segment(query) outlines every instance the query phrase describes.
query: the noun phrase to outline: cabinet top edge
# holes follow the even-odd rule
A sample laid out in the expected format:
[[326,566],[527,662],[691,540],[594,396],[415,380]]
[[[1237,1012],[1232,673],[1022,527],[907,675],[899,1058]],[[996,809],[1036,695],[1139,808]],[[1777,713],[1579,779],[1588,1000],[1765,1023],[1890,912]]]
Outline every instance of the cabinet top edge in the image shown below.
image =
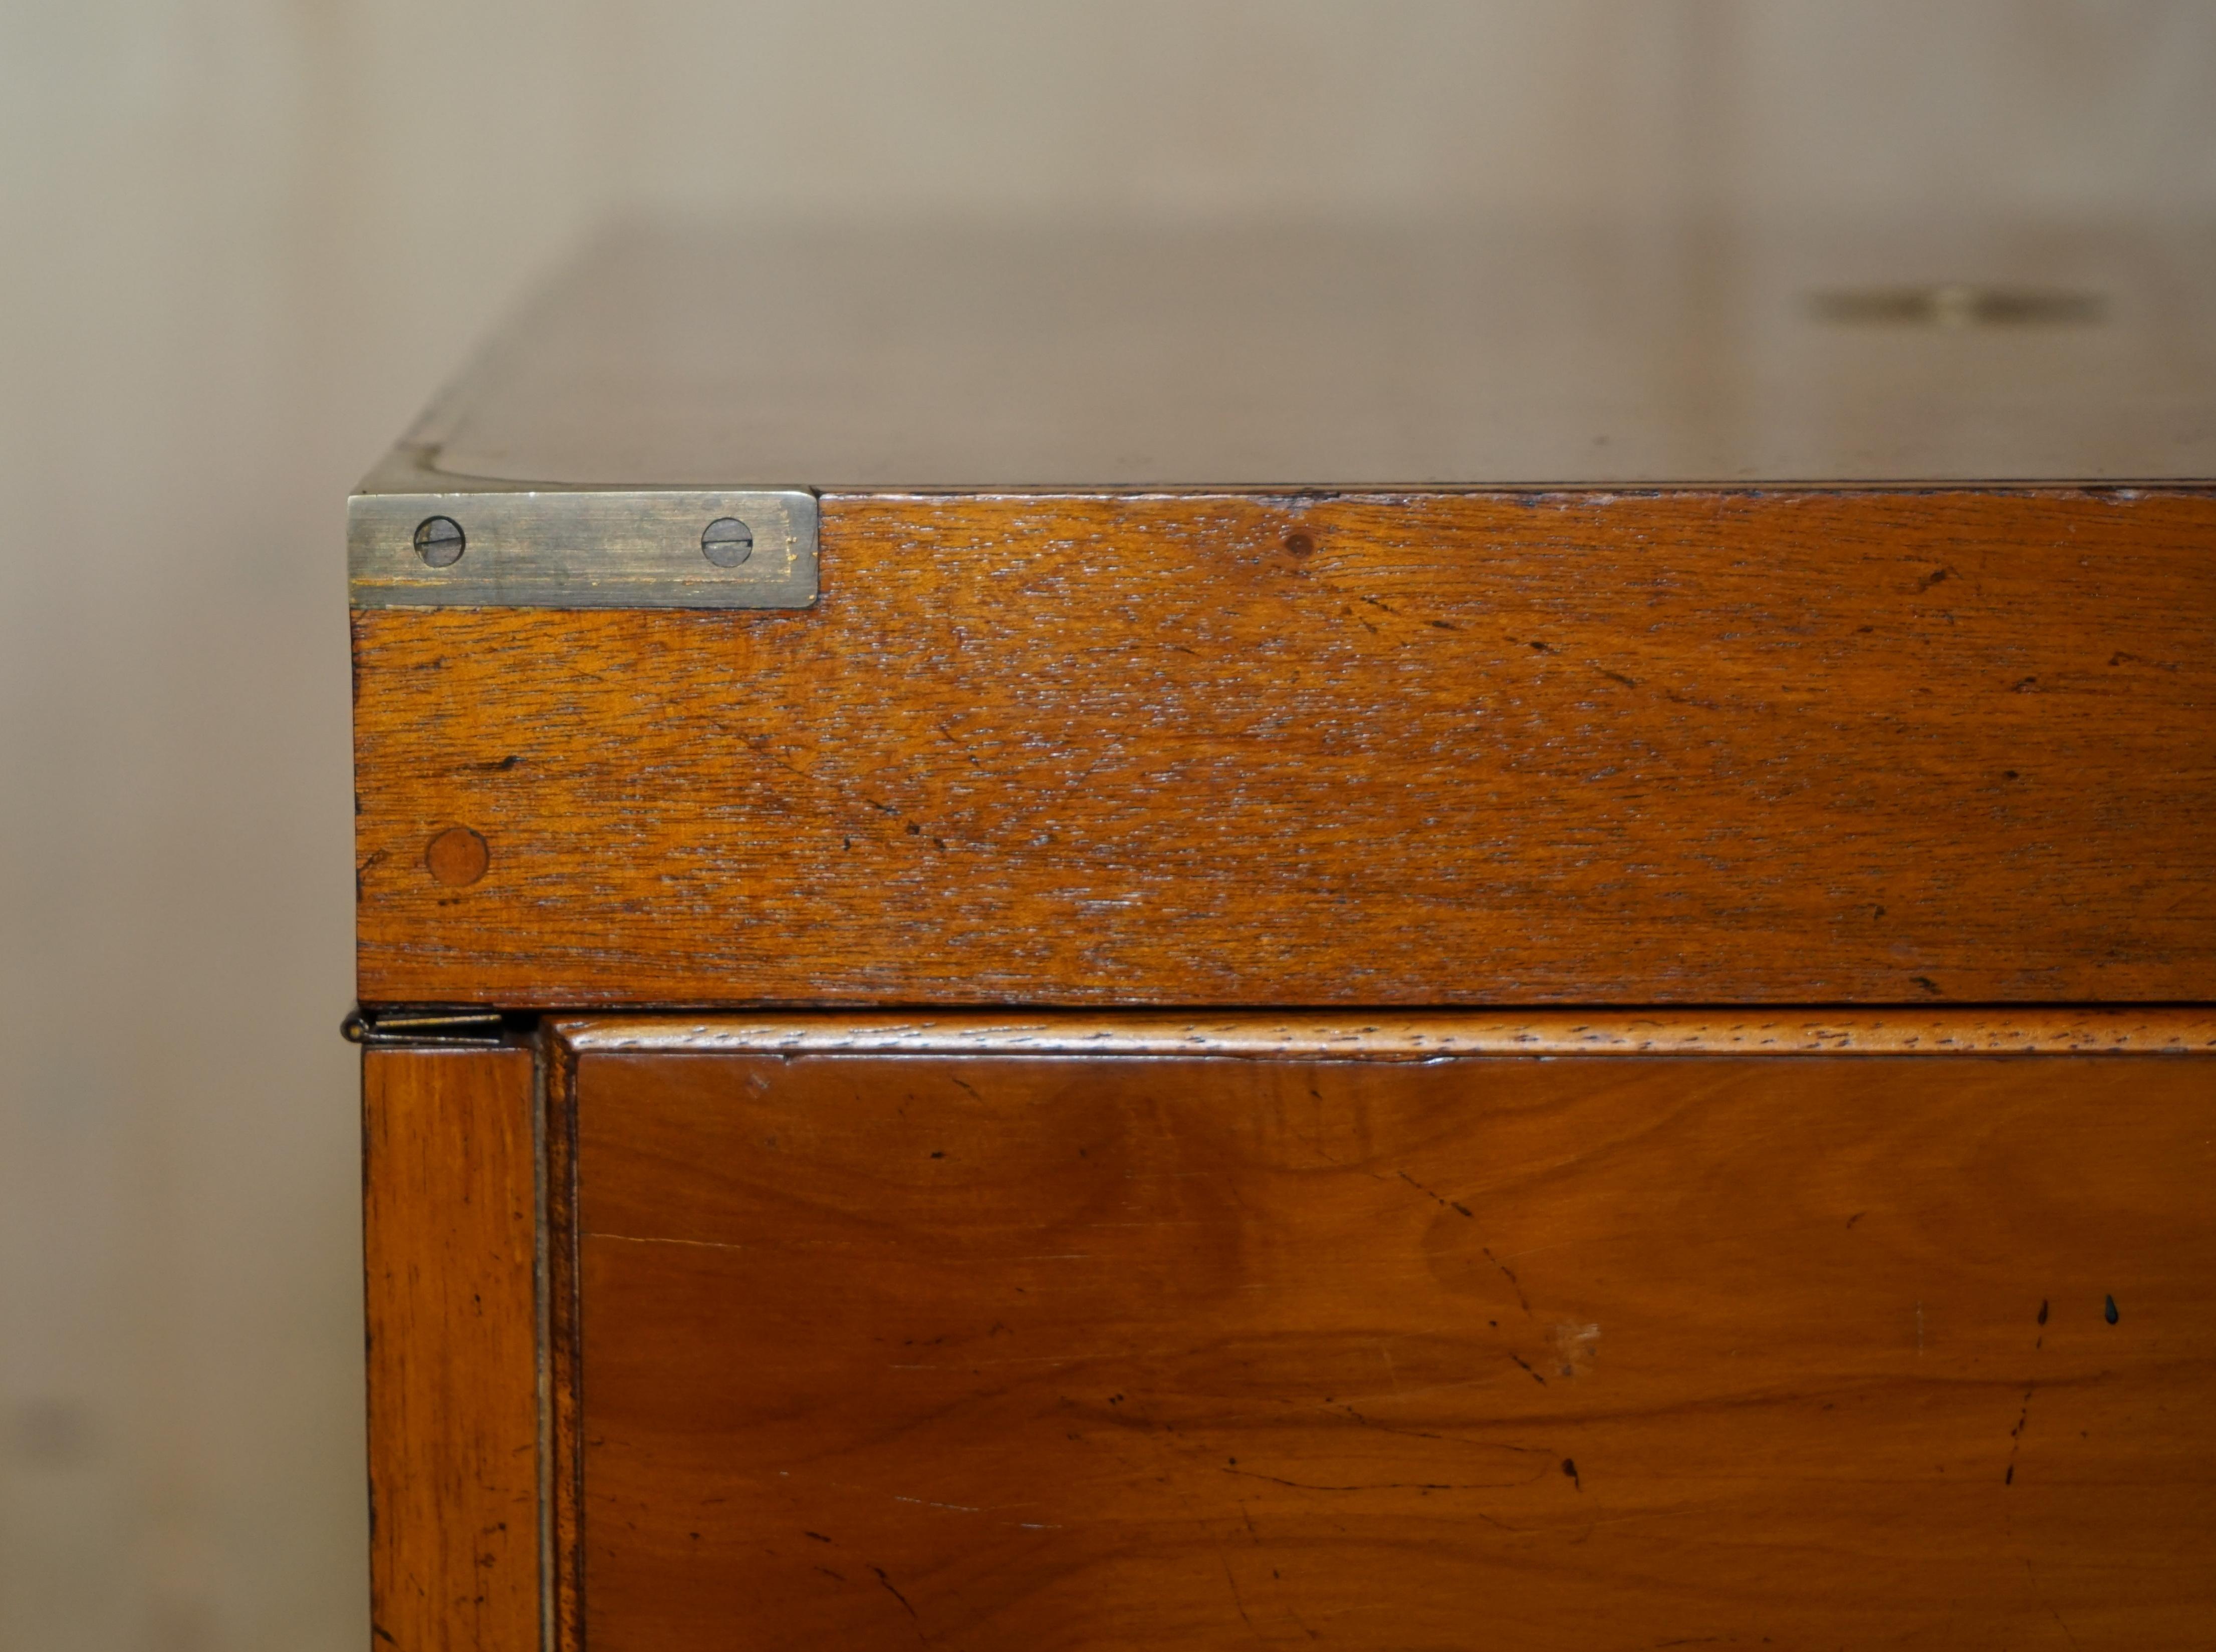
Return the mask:
[[1610,221],[1437,213],[1232,224],[1031,220],[622,224],[604,234],[523,309],[364,483],[366,492],[717,488],[840,492],[1728,487],[2216,479],[2216,222],[1727,222],[1653,217]]

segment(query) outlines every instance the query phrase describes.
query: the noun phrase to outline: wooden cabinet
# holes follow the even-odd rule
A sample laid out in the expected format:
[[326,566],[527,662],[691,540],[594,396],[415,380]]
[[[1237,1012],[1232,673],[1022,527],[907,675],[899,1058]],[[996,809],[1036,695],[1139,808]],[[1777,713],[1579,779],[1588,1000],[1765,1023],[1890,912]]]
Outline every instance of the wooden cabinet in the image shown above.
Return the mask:
[[1460,1647],[2201,1645],[2216,1621],[2216,398],[2207,281],[2160,232],[1991,243],[1991,288],[1915,288],[1917,243],[1857,252],[1897,285],[1838,293],[1821,243],[1757,237],[1708,272],[1749,306],[1734,327],[1654,240],[1526,226],[1512,234],[1198,233],[611,243],[551,296],[364,487],[352,531],[376,1617],[386,1645],[452,1649]]

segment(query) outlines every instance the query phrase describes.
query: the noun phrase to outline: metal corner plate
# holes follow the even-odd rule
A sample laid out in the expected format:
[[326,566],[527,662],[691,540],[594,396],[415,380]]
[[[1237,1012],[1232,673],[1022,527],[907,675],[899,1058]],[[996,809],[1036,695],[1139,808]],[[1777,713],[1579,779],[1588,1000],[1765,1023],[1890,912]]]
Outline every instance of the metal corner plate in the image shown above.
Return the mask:
[[[809,491],[588,490],[516,488],[486,491],[363,492],[348,501],[348,562],[351,605],[359,608],[501,607],[551,609],[801,609],[813,605],[818,593],[818,503]],[[418,550],[418,534],[433,523],[429,556]],[[712,559],[705,535],[717,524],[713,550],[728,566]],[[735,544],[751,539],[742,560],[735,560]]]

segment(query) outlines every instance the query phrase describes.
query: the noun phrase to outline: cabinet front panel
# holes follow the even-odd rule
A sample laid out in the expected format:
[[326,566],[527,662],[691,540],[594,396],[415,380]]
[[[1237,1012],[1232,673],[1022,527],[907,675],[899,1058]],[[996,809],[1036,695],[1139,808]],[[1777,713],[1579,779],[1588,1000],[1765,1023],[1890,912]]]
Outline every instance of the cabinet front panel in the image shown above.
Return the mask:
[[560,1005],[1948,1004],[2209,1000],[2216,984],[2216,498],[2187,491],[1950,491],[824,500],[821,602],[798,613],[361,610],[354,616],[360,992],[365,1002]]
[[2216,1061],[2198,1058],[1504,1058],[1392,1061],[1123,1056],[611,1053],[586,1049],[574,1069],[580,1416],[563,1446],[582,1462],[581,1600],[591,1652],[789,1648],[1091,1649],[1320,1643],[1381,1649],[1716,1645],[2145,1648],[2201,1643],[2216,1616]]

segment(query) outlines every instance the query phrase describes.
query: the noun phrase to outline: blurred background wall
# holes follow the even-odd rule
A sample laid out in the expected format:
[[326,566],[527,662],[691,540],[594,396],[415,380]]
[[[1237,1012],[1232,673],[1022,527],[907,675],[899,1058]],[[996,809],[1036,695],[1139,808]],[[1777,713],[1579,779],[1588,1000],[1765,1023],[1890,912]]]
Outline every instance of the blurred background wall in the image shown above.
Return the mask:
[[1381,207],[1993,212],[2037,216],[2216,208],[2216,5],[2176,0],[0,0],[0,1647],[6,1652],[315,1652],[366,1645],[354,1060],[335,1029],[350,1000],[348,696],[341,529],[346,490],[521,286],[606,213],[629,205],[847,215],[940,208],[1203,212]]

